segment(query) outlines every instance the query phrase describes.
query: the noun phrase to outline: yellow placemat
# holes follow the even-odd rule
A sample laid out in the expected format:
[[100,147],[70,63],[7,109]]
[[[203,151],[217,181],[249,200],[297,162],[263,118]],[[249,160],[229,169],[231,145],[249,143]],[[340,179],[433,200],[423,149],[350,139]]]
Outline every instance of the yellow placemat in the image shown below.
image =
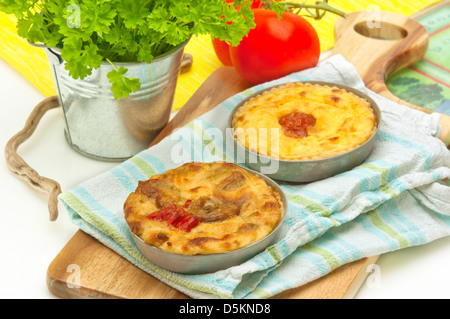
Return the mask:
[[[56,94],[48,61],[43,50],[31,46],[16,34],[15,18],[0,12],[0,56],[16,69],[45,95],[50,96]],[[214,70],[222,65],[215,55],[209,36],[194,37],[187,46],[185,50],[194,56],[194,65],[190,71],[180,76],[177,87],[174,104],[174,110],[181,108],[198,88]],[[394,1],[358,1],[344,0],[342,1],[329,1],[331,5],[345,12],[368,10],[378,10],[394,12],[408,16],[440,1],[424,0],[406,1],[402,0]],[[316,29],[320,39],[322,52],[332,48],[334,44],[334,27],[337,16],[329,13],[321,20],[308,19]]]

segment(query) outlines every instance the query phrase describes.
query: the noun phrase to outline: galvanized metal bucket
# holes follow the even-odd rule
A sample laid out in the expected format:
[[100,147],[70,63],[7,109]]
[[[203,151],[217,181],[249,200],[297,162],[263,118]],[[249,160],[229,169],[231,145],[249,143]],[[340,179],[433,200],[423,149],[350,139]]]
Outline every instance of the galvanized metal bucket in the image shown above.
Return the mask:
[[182,57],[186,43],[163,55],[158,57],[151,63],[114,63],[118,68],[122,66],[128,69],[126,76],[132,78],[140,78],[141,88],[126,99],[118,100],[114,98],[107,75],[114,67],[109,63],[105,62],[89,76],[82,80],[75,80],[69,74],[58,50],[53,48],[45,48],[50,64],[57,91],[58,99],[63,111],[65,123],[65,136],[70,146],[75,150],[87,156],[97,159],[108,161],[122,161],[135,155],[149,146],[152,141],[168,122],[171,113]]

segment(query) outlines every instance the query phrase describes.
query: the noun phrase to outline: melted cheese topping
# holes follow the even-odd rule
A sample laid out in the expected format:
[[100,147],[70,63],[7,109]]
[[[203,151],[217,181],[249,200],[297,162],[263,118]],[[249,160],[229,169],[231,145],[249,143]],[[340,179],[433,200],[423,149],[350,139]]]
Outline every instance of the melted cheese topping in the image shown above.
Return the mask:
[[[245,247],[269,235],[281,221],[284,213],[284,209],[280,194],[263,180],[237,165],[229,163],[188,163],[160,175],[156,175],[146,181],[140,182],[135,192],[131,193],[124,204],[124,211],[126,220],[131,230],[148,244],[155,246],[167,252],[188,255],[223,253]],[[156,220],[150,217],[164,209],[174,205],[184,209],[187,214],[196,216],[200,221],[197,225],[188,231],[184,231],[163,220]]]
[[[290,160],[311,160],[332,157],[349,151],[366,142],[376,131],[376,119],[369,102],[361,97],[340,88],[304,83],[289,83],[267,91],[251,99],[236,111],[232,123],[236,140],[242,145],[253,152],[279,159]],[[295,113],[311,114],[316,120],[313,126],[306,127],[307,136],[297,137],[287,133],[280,123],[280,119]]]

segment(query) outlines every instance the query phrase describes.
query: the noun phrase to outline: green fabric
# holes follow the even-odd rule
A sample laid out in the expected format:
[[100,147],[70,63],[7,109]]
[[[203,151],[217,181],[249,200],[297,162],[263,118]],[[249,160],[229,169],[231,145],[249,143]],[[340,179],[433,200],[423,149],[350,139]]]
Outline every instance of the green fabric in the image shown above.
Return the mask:
[[445,1],[446,5],[438,7],[415,19],[427,29],[429,36],[429,45],[425,56],[419,61],[409,67],[395,73],[387,81],[387,86],[393,94],[410,103],[419,106],[444,114],[450,115],[450,11],[450,1]]

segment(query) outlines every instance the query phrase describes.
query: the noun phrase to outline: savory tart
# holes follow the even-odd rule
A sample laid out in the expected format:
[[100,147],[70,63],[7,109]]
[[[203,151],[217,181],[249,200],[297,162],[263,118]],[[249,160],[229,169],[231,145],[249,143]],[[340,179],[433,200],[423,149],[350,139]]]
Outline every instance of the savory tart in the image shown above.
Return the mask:
[[308,83],[297,82],[285,84],[266,91],[250,99],[240,107],[235,113],[232,120],[232,126],[235,138],[243,146],[249,150],[258,154],[284,160],[311,160],[327,158],[348,152],[367,141],[375,132],[377,127],[375,115],[368,101],[342,88]]
[[284,207],[279,193],[261,178],[234,164],[224,162],[202,163],[192,162],[152,177],[148,180],[139,182],[135,191],[129,195],[124,204],[125,218],[132,232],[138,236],[145,242],[167,252],[185,255],[214,254],[227,252],[245,247],[262,239],[271,233],[281,221],[284,214]]

